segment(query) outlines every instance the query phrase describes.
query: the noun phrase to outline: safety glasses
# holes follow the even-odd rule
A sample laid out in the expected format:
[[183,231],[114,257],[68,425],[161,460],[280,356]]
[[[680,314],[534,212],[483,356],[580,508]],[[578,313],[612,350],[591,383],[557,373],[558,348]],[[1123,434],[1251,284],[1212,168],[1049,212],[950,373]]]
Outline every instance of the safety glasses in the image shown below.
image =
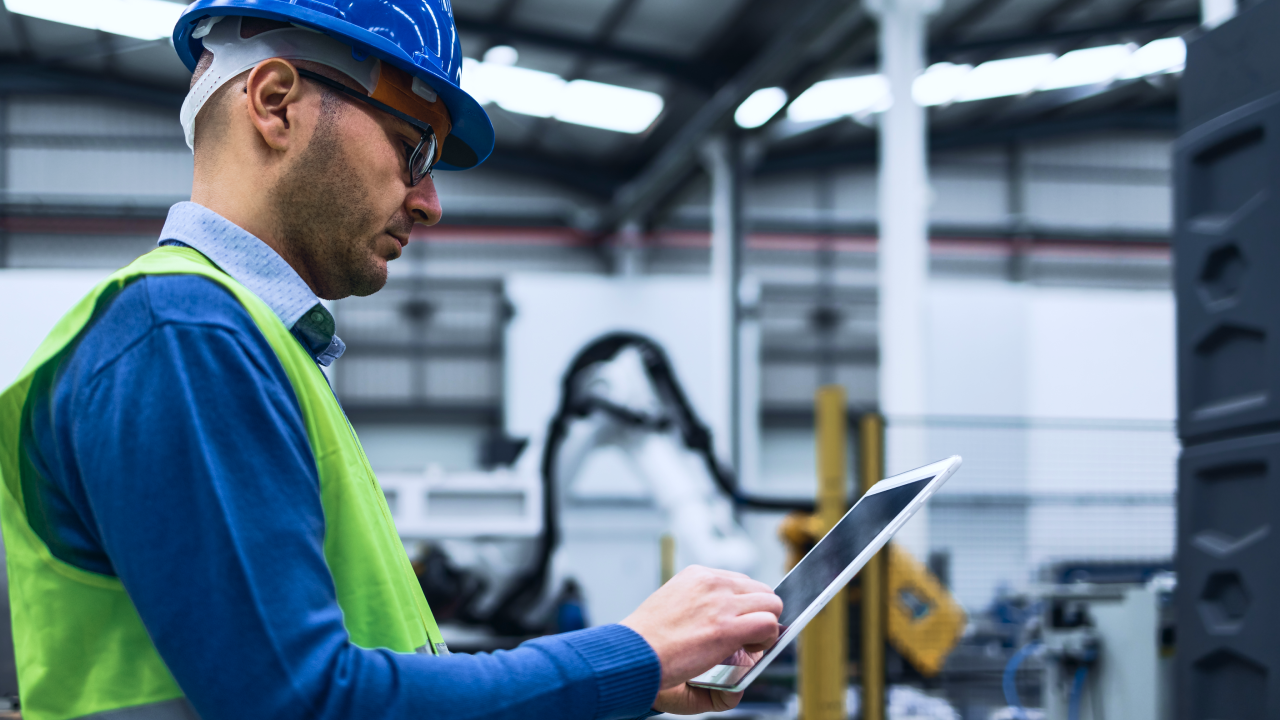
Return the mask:
[[319,83],[404,121],[423,133],[416,147],[410,147],[407,143],[403,143],[407,159],[411,187],[418,185],[423,178],[431,174],[437,155],[437,137],[431,125],[420,121],[381,102],[350,88],[343,84],[307,70],[297,69],[301,76]]

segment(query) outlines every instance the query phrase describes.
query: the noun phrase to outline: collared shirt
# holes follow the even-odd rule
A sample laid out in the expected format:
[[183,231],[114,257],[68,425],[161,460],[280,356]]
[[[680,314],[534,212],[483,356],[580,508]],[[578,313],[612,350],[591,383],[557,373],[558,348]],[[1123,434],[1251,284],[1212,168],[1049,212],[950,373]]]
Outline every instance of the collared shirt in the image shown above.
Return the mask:
[[193,202],[181,202],[171,207],[158,244],[184,246],[195,249],[265,302],[308,350],[321,366],[327,367],[344,353],[345,345],[335,333],[336,324],[332,315],[297,272],[272,248],[260,239],[211,210]]

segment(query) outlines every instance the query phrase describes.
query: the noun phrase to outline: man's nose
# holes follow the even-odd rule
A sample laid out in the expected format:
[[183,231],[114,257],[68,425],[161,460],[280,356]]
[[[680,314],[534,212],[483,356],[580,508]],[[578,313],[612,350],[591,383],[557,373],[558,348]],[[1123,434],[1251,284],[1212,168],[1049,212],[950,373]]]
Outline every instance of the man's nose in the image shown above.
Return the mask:
[[442,209],[433,179],[429,174],[415,186],[408,188],[404,208],[414,222],[429,226],[438,223],[442,216]]

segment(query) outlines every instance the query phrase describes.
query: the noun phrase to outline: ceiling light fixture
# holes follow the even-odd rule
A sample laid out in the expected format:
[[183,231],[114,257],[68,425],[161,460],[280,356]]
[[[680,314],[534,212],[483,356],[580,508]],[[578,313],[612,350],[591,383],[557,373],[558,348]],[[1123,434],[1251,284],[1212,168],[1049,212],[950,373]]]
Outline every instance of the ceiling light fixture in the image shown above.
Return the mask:
[[883,76],[877,74],[827,80],[816,83],[794,100],[788,109],[787,118],[795,122],[809,122],[831,120],[845,116],[852,116],[883,111],[889,107],[891,100],[888,84]]
[[568,84],[558,101],[554,117],[559,121],[631,134],[638,134],[648,129],[662,112],[664,105],[663,98],[655,93],[613,85],[583,80],[574,80]]
[[519,57],[518,51],[513,47],[506,45],[498,45],[490,48],[483,54],[483,62],[487,64],[495,64],[499,65],[512,66],[516,65]]
[[516,59],[514,49],[509,53],[500,50],[500,46],[491,49],[485,56],[493,61],[482,62],[464,57],[462,88],[482,104],[492,103],[510,112],[630,134],[638,134],[648,129],[665,108],[663,98],[656,93],[586,80],[567,82],[559,75],[506,64]]
[[1036,89],[1043,91],[1107,83],[1115,79],[1127,66],[1136,46],[1129,44],[1118,44],[1071,51],[1058,58],[1049,65]]
[[978,65],[964,78],[963,87],[957,95],[957,101],[972,101],[999,97],[1021,95],[1032,91],[1038,84],[1045,70],[1055,59],[1054,54],[1039,54],[1035,55],[990,61]]
[[1122,80],[1182,71],[1185,65],[1186,53],[1186,44],[1181,37],[1154,40],[1133,53],[1126,69],[1119,75]]
[[170,37],[179,18],[185,9],[185,5],[163,0],[3,0],[7,11],[31,17],[146,40],[157,40]]
[[912,95],[918,104],[926,107],[946,104],[953,101],[963,85],[964,80],[974,68],[970,65],[958,65],[947,62],[940,62],[930,66],[913,82]]
[[774,117],[781,108],[785,105],[788,98],[787,93],[781,87],[771,87],[756,90],[739,106],[735,113],[734,117],[736,124],[743,128],[748,129],[760,127]]

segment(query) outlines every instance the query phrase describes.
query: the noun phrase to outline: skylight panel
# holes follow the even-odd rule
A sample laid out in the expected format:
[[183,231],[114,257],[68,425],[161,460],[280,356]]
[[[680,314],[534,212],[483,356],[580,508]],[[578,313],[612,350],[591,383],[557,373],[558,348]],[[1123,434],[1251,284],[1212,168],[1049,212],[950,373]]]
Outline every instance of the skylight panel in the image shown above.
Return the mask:
[[158,0],[4,0],[5,8],[11,12],[31,17],[144,40],[156,40],[171,37],[174,28],[186,5]]

